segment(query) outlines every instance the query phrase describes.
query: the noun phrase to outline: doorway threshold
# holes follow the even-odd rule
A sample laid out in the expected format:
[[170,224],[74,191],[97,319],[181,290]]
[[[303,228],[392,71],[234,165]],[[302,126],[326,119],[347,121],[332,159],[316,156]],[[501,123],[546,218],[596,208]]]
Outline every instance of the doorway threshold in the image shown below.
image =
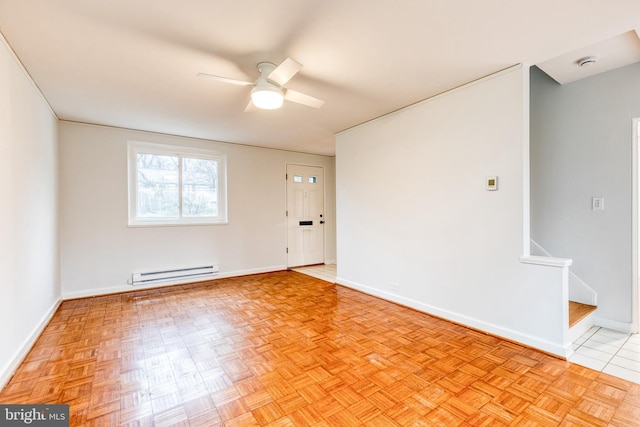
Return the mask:
[[323,280],[327,281],[331,283],[335,283],[337,275],[337,268],[336,264],[322,264],[318,265],[291,268],[292,271],[298,272],[304,274]]

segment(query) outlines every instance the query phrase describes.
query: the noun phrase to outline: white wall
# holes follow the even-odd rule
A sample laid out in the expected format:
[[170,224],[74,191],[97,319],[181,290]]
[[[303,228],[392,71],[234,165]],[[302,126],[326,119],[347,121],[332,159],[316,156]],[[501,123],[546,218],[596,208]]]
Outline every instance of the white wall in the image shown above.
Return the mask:
[[[566,321],[566,268],[545,267],[520,263],[519,258],[528,251],[528,174],[528,68],[517,67],[339,134],[337,138],[336,174],[337,190],[338,282],[388,299],[557,354],[566,355],[565,329]],[[499,175],[499,191],[485,190],[485,177]]]
[[56,118],[2,37],[0,35],[0,201],[0,290],[0,388],[7,381],[57,307],[60,296],[58,233],[57,176],[57,147]]
[[[126,283],[132,273],[176,267],[198,266],[213,263],[219,264],[222,276],[286,269],[285,172],[287,162],[323,166],[326,174],[326,261],[335,261],[335,161],[333,157],[318,156],[106,127],[64,122],[60,123],[61,197],[61,269],[64,298],[106,293],[133,289]],[[127,227],[127,140],[215,149],[227,153],[228,224],[211,226],[144,227]]]
[[[640,117],[640,64],[635,64],[561,86],[537,68],[531,68],[531,233],[534,240],[554,256],[567,257],[574,259],[572,271],[598,294],[597,324],[613,328],[630,331],[632,318],[632,286],[636,286],[637,279],[632,277],[632,136],[633,117]],[[605,211],[591,210],[591,197],[605,197]]]

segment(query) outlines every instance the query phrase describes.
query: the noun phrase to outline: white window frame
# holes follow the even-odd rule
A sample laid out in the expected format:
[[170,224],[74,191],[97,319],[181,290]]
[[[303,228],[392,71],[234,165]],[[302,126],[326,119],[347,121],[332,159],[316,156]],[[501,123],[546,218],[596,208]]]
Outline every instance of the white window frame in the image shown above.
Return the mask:
[[[196,225],[215,225],[228,223],[227,213],[226,154],[217,151],[195,148],[134,141],[128,141],[128,226],[132,227]],[[181,158],[198,158],[218,161],[217,192],[218,198],[217,202],[218,216],[192,218],[188,217],[182,217],[182,172],[180,167],[179,172],[178,192],[179,196],[179,217],[159,217],[155,218],[137,217],[137,157],[138,153],[179,156]]]

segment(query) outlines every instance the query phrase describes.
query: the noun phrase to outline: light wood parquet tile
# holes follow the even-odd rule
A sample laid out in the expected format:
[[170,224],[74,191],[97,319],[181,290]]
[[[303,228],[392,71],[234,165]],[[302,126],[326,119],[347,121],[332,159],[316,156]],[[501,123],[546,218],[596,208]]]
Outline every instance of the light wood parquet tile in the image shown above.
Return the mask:
[[640,386],[557,358],[311,277],[293,272],[273,273],[69,301],[63,303],[9,383],[0,393],[0,403],[69,403],[72,426],[500,426],[640,426]]

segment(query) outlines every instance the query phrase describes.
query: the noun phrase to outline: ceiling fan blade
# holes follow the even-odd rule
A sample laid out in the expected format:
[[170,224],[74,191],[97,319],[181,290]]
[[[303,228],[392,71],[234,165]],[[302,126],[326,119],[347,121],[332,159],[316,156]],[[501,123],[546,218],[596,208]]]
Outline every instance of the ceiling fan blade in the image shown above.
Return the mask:
[[315,108],[319,108],[323,106],[324,101],[306,94],[296,91],[290,89],[286,89],[284,96],[285,100],[304,105]]
[[198,73],[197,75],[198,77],[215,79],[221,82],[237,85],[244,86],[250,86],[255,84],[253,82],[249,82],[228,78],[219,76],[203,73]]
[[257,108],[251,99],[250,100],[245,109],[244,112],[250,112],[257,111]]
[[270,80],[282,86],[286,83],[302,68],[302,64],[290,58],[286,58],[283,62],[274,69],[267,77]]

